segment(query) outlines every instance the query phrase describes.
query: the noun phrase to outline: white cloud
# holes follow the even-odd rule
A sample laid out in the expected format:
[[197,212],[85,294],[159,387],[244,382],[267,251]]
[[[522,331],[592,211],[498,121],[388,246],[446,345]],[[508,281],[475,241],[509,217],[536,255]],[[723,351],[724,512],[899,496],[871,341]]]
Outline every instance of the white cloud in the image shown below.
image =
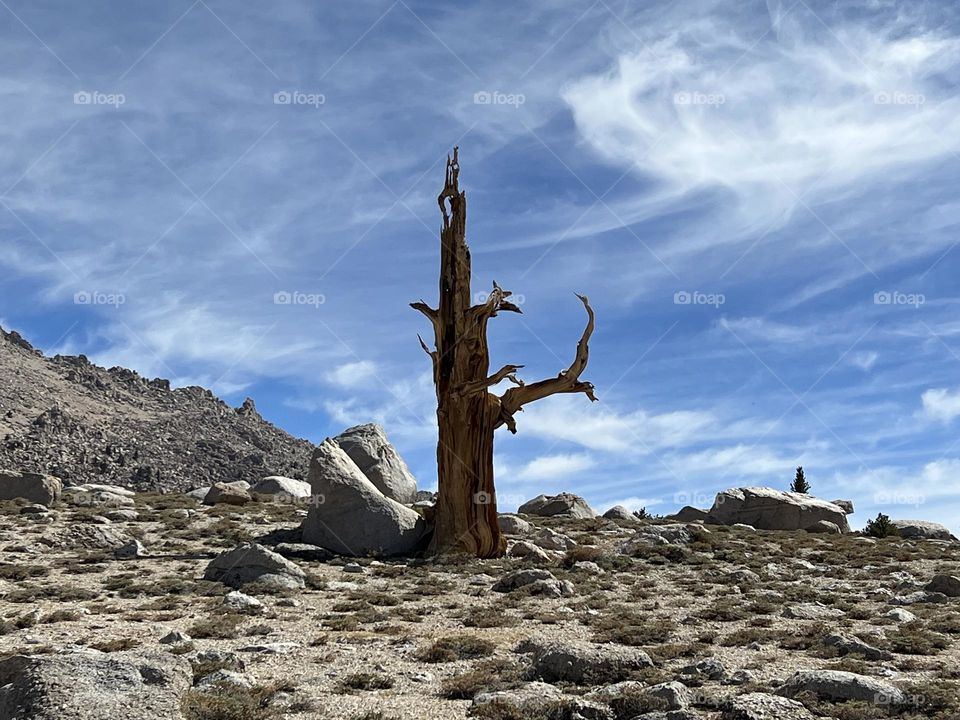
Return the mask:
[[391,439],[398,439],[407,447],[426,446],[436,442],[437,434],[434,391],[432,374],[428,372],[409,378],[404,378],[385,385],[379,382],[370,387],[371,393],[345,398],[326,398],[316,401],[311,398],[289,399],[286,404],[311,410],[322,407],[336,425],[349,426],[373,422],[383,425]]
[[795,457],[781,457],[766,448],[738,444],[732,447],[713,449],[669,457],[666,461],[674,471],[680,474],[697,473],[713,470],[729,471],[731,477],[746,475],[774,475],[781,473],[786,478],[803,459]]
[[526,482],[547,481],[566,478],[577,474],[594,466],[595,462],[588,454],[556,454],[540,456],[528,462],[514,472],[503,478],[508,481],[513,480]]
[[854,353],[849,357],[851,364],[867,372],[871,370],[879,357],[879,353],[872,351],[863,351]]
[[613,71],[581,78],[563,92],[582,137],[601,157],[618,164],[632,164],[663,182],[665,191],[680,195],[699,189],[721,187],[733,192],[744,224],[759,226],[784,222],[802,193],[826,196],[902,165],[937,158],[960,147],[960,99],[938,97],[933,75],[956,66],[959,44],[956,38],[919,35],[905,40],[863,27],[837,26],[832,34],[805,32],[799,23],[781,28],[779,41],[748,43],[714,17],[714,32],[698,39],[669,35],[635,53],[622,53]]
[[354,388],[367,385],[371,378],[376,375],[377,367],[374,362],[365,360],[342,364],[332,371],[326,374],[325,378],[330,384],[345,388]]
[[[900,506],[917,508],[923,506],[927,509],[938,510],[941,502],[960,499],[957,480],[960,475],[960,458],[940,458],[917,468],[897,466],[885,466],[873,468],[857,473],[835,476],[834,481],[843,491],[860,498],[867,507]],[[951,518],[949,524],[956,525],[955,519]]]
[[648,449],[682,445],[696,438],[717,420],[711,413],[700,411],[677,411],[655,414],[640,410],[624,414],[603,408],[579,397],[557,397],[529,407],[517,419],[520,432],[539,437],[570,442],[592,450],[645,453]]
[[773,321],[760,317],[744,317],[731,319],[721,318],[718,323],[720,328],[730,332],[742,340],[757,340],[768,343],[793,345],[807,342],[816,334],[816,329],[810,326],[804,326],[790,325]]
[[632,496],[616,500],[608,503],[609,507],[613,507],[618,505],[622,506],[631,511],[637,511],[645,508],[649,508],[660,503],[657,499]]
[[926,390],[922,395],[923,412],[928,418],[948,423],[960,414],[960,390],[952,392],[945,388]]

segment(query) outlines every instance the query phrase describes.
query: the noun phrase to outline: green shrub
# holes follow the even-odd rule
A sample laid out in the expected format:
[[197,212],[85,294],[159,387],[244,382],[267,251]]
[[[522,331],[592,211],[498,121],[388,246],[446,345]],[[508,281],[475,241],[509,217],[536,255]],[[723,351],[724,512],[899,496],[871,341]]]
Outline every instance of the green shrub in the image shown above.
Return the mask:
[[870,537],[881,538],[899,535],[899,531],[891,522],[889,517],[882,513],[878,513],[877,517],[872,520],[868,520],[864,529],[864,534]]

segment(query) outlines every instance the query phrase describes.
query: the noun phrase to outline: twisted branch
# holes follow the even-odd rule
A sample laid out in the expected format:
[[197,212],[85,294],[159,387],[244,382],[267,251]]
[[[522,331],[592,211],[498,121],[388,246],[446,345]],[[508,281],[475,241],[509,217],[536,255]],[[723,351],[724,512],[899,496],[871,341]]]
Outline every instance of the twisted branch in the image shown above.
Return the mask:
[[587,296],[577,295],[585,307],[588,317],[588,321],[581,338],[577,345],[576,355],[570,366],[559,373],[557,377],[518,387],[508,389],[500,398],[500,418],[496,426],[506,425],[511,433],[516,433],[515,413],[522,410],[524,405],[555,394],[583,392],[592,401],[596,401],[593,384],[579,379],[588,362],[589,354],[588,343],[594,329],[594,313]]

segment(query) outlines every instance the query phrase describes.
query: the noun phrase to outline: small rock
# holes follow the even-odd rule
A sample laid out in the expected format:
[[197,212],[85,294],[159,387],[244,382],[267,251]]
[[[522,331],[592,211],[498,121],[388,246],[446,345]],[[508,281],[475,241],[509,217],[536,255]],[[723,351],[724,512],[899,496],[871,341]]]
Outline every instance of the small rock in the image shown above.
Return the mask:
[[41,504],[31,504],[21,508],[18,514],[25,515],[43,515],[50,512],[49,508]]
[[513,514],[502,514],[498,516],[498,524],[502,533],[510,535],[525,535],[531,533],[534,527],[531,523]]
[[725,667],[721,661],[716,658],[707,658],[680,669],[681,674],[714,681],[723,681],[727,676],[727,672]]
[[841,655],[852,654],[859,654],[872,661],[889,660],[893,657],[890,652],[884,651],[872,646],[856,637],[840,633],[836,633],[828,635],[824,639],[824,644],[828,646],[837,648]]
[[663,702],[666,710],[679,710],[686,709],[693,701],[693,697],[689,689],[682,683],[675,681],[656,684],[645,689],[644,694]]
[[833,608],[817,603],[804,603],[785,607],[783,613],[783,617],[806,620],[822,620],[838,618],[844,616],[845,613],[837,608]]
[[364,568],[360,565],[356,563],[348,563],[344,565],[343,570],[345,573],[360,574],[365,573]]
[[237,650],[240,652],[244,652],[285,655],[292,652],[300,647],[299,643],[287,642],[277,642],[275,643],[261,644],[242,647]]
[[234,590],[224,596],[223,602],[223,606],[227,609],[234,612],[245,614],[261,614],[265,609],[263,603],[258,599],[243,593],[238,590]]
[[727,577],[735,583],[738,584],[753,584],[761,582],[760,576],[748,569],[744,568],[730,572]]
[[231,686],[246,689],[252,689],[255,683],[247,676],[241,673],[224,669],[220,669],[203,677],[197,682],[196,687],[203,689],[218,686]]
[[524,586],[543,581],[558,584],[559,582],[555,576],[549,571],[541,569],[522,569],[510,573],[504,576],[493,585],[492,590],[496,592],[510,592]]
[[129,542],[114,550],[114,556],[118,559],[133,559],[143,557],[146,553],[146,549],[138,539],[134,539]]
[[536,564],[548,564],[553,561],[553,557],[539,547],[528,541],[519,541],[510,546],[507,553],[509,557],[520,557]]
[[800,702],[783,697],[766,693],[748,693],[731,699],[724,706],[720,720],[816,720],[815,716],[809,711]]
[[135,521],[139,518],[139,514],[137,511],[127,508],[122,508],[109,511],[104,514],[109,520],[117,522],[128,522]]
[[937,574],[925,588],[928,592],[941,593],[949,597],[960,597],[960,578],[944,574]]
[[190,659],[191,664],[195,666],[214,665],[237,671],[243,671],[245,667],[245,662],[236,653],[229,651],[213,649],[197,651]]
[[806,532],[811,533],[816,533],[833,534],[837,535],[842,534],[841,528],[835,523],[825,520],[821,520],[805,528]]
[[158,641],[162,644],[177,645],[189,642],[193,639],[187,634],[180,631],[172,631],[164,636]]
[[853,514],[855,511],[853,502],[850,500],[832,500],[832,504],[836,505],[844,510],[847,515]]
[[742,685],[754,682],[754,676],[750,671],[741,669],[733,672],[725,682],[725,684],[732,685]]
[[314,545],[303,543],[279,543],[272,547],[273,551],[289,559],[300,560],[310,562],[325,562],[334,557],[335,554],[325,548]]
[[893,597],[888,600],[888,604],[903,606],[923,603],[940,604],[949,602],[949,598],[945,594],[938,592],[919,591],[905,595],[901,595]]
[[567,536],[557,532],[549,528],[543,528],[535,535],[533,540],[536,545],[544,549],[551,550],[562,551],[571,549],[577,546],[577,543]]
[[892,609],[885,613],[885,617],[891,618],[900,623],[909,623],[917,620],[917,616],[909,611],[898,607]]
[[811,693],[822,699],[834,701],[859,700],[878,705],[895,705],[904,703],[904,693],[893,685],[878,679],[854,673],[834,670],[798,671],[781,687],[776,691],[778,695],[790,697],[806,692]]

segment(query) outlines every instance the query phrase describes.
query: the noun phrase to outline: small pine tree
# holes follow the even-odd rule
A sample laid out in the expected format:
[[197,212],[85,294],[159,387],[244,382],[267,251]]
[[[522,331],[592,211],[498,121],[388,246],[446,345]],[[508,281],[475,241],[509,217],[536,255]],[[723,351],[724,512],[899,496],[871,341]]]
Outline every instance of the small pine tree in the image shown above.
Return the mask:
[[790,488],[791,492],[806,494],[809,494],[811,488],[809,484],[806,480],[802,466],[796,468],[796,474]]
[[640,509],[633,512],[634,517],[641,520],[650,519],[652,516],[648,512],[645,507]]
[[891,522],[889,517],[882,513],[878,513],[877,517],[872,520],[868,520],[864,529],[864,535],[877,538],[881,538],[899,535],[899,531]]

